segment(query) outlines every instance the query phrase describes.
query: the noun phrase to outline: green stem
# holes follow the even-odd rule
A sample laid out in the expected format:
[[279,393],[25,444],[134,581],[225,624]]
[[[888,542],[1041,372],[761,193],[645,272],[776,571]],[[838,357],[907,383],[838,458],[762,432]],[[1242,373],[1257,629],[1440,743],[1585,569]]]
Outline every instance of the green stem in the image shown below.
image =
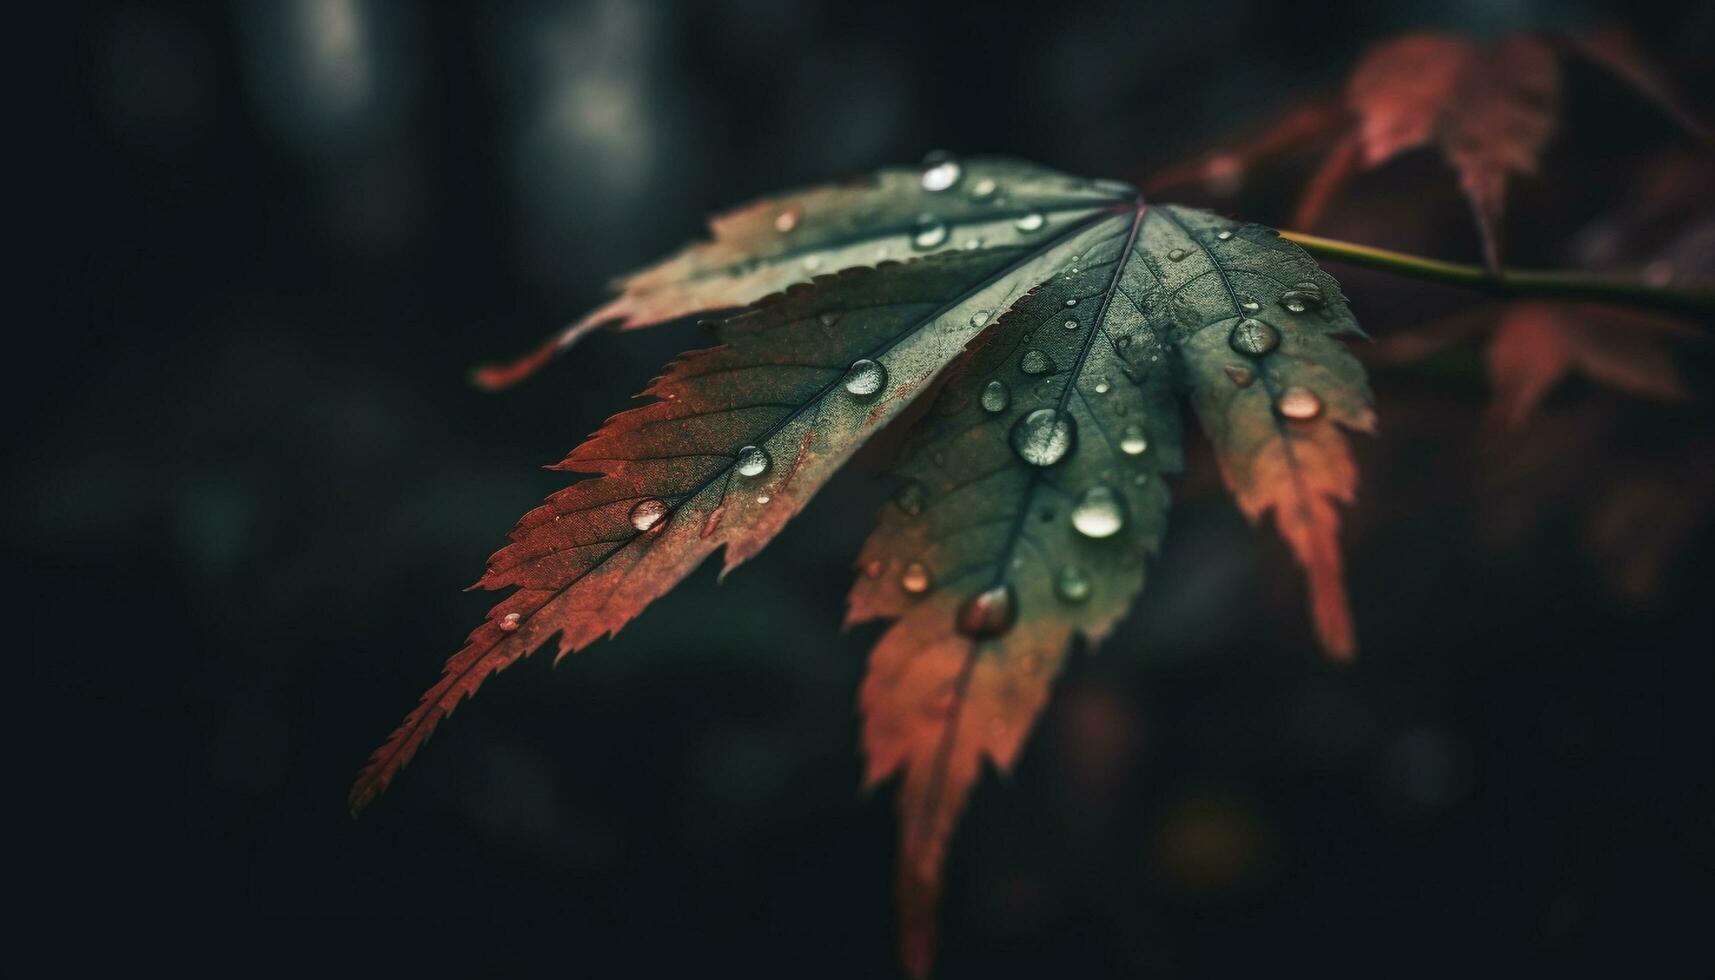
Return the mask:
[[1715,313],[1715,289],[1654,286],[1644,282],[1583,272],[1516,270],[1492,272],[1480,266],[1450,262],[1292,231],[1281,231],[1281,237],[1293,241],[1312,254],[1358,266],[1372,268],[1425,280],[1463,286],[1499,296],[1537,296],[1588,299],[1652,308],[1705,317]]

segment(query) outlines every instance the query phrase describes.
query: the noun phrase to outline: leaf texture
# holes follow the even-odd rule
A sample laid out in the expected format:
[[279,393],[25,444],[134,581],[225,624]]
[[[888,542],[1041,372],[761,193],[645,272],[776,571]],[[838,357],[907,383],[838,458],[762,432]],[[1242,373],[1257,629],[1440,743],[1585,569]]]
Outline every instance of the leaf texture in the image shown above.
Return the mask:
[[489,676],[553,640],[560,657],[616,632],[720,548],[728,571],[761,550],[863,443],[937,388],[931,412],[911,414],[898,495],[863,548],[847,621],[888,620],[861,692],[868,783],[899,777],[901,950],[909,970],[926,975],[933,959],[935,908],[950,833],[985,764],[1005,769],[1014,763],[1075,638],[1094,645],[1109,633],[1144,586],[1145,560],[1159,550],[1170,499],[1163,478],[1182,468],[1180,398],[1189,396],[1241,508],[1254,522],[1269,512],[1309,577],[1317,632],[1331,655],[1348,656],[1355,645],[1340,569],[1338,504],[1351,502],[1357,478],[1342,427],[1369,430],[1374,422],[1363,372],[1339,339],[1360,334],[1337,286],[1299,249],[1267,229],[1172,205],[1147,204],[1128,186],[1074,179],[1016,162],[939,160],[860,183],[763,201],[715,221],[715,237],[625,281],[622,296],[573,327],[553,348],[598,322],[634,327],[695,310],[753,303],[717,324],[719,347],[683,355],[646,389],[647,403],[614,416],[556,467],[585,475],[521,519],[476,586],[511,590],[445,665],[441,678],[364,766],[349,797],[354,813],[375,800],[445,718]]

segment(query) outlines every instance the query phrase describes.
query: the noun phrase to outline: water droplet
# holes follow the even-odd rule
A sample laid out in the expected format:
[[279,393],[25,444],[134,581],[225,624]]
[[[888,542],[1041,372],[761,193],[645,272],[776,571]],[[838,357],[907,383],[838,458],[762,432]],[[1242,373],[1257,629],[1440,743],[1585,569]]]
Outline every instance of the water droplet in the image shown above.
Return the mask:
[[1076,436],[1076,423],[1069,413],[1042,407],[1027,414],[1014,425],[1010,433],[1010,442],[1014,450],[1023,461],[1033,466],[1046,467],[1061,461],[1073,447]]
[[806,270],[815,271],[821,267],[821,258],[813,255],[806,257],[803,261],[803,265]]
[[1064,304],[1067,308],[1074,307],[1078,304],[1078,298],[1068,298]]
[[1321,413],[1323,406],[1320,397],[1308,388],[1293,385],[1282,392],[1276,402],[1276,409],[1283,417],[1300,421],[1313,419]]
[[784,234],[793,231],[799,224],[803,213],[801,208],[795,205],[782,210],[774,219],[774,226],[777,232]]
[[956,614],[956,627],[962,634],[975,639],[990,638],[1002,635],[1010,629],[1016,617],[1016,599],[1014,591],[1010,584],[1001,584],[975,594],[962,603]]
[[949,159],[934,164],[923,171],[921,178],[921,186],[926,190],[932,192],[943,191],[955,185],[962,175],[962,169],[959,163]]
[[501,618],[497,625],[503,632],[512,632],[518,629],[522,615],[516,612],[512,612],[507,614]]
[[1072,509],[1071,518],[1074,528],[1084,536],[1095,539],[1110,537],[1122,528],[1125,520],[1123,504],[1115,492],[1103,485],[1087,489]]
[[1174,248],[1168,254],[1169,260],[1176,262],[1181,261],[1190,254],[1187,250],[1180,248]]
[[974,327],[980,327],[987,323],[990,317],[990,310],[982,309],[973,313],[970,318],[970,325]]
[[1238,366],[1227,366],[1224,370],[1228,378],[1237,386],[1243,388],[1249,387],[1255,380],[1254,374],[1249,368]]
[[1147,439],[1141,427],[1134,425],[1127,427],[1123,430],[1119,444],[1121,449],[1125,454],[1134,456],[1144,453],[1148,447]]
[[911,480],[900,486],[893,498],[895,505],[908,516],[914,517],[920,514],[924,508],[928,493],[924,484],[916,480]]
[[1230,240],[1233,236],[1233,232],[1230,230],[1222,230],[1217,234],[1217,238],[1223,241]]
[[1091,583],[1083,571],[1075,566],[1066,566],[1059,571],[1055,579],[1055,589],[1061,599],[1071,603],[1080,603],[1088,599],[1091,592]]
[[1039,213],[1033,212],[1018,218],[1015,222],[1015,226],[1018,230],[1026,232],[1034,232],[1041,229],[1045,223],[1045,217]]
[[770,502],[771,498],[768,494],[760,494],[755,498],[756,504],[766,504]]
[[1240,303],[1241,308],[1248,312],[1257,312],[1260,308],[1260,304],[1253,300],[1247,300]]
[[887,371],[882,365],[872,359],[859,359],[850,365],[844,379],[843,386],[848,393],[859,397],[875,395],[887,382]]
[[1010,404],[1010,392],[1006,385],[1001,380],[991,380],[985,386],[980,397],[980,403],[983,409],[991,413],[998,413],[1004,411]]
[[963,247],[966,251],[979,249],[983,243],[981,237],[972,237],[967,239],[963,244]]
[[1245,318],[1234,327],[1229,337],[1229,343],[1233,350],[1251,356],[1262,356],[1275,349],[1280,341],[1280,334],[1274,327],[1260,320],[1252,318]]
[[912,238],[912,245],[919,250],[932,249],[944,243],[947,239],[949,232],[949,226],[932,215],[924,214],[919,217]]
[[1076,318],[1064,320],[1063,328],[1068,331],[1074,331],[1080,328],[1080,323]]
[[1324,302],[1323,297],[1319,290],[1293,289],[1283,294],[1279,301],[1281,306],[1293,313],[1301,313],[1307,310],[1317,310],[1321,308]]
[[931,584],[931,578],[927,570],[921,563],[911,562],[904,570],[901,576],[900,585],[907,593],[918,594],[926,592]]
[[767,470],[771,461],[765,450],[755,445],[747,445],[738,452],[735,462],[735,466],[739,474],[748,477],[758,476]]
[[1111,389],[1110,383],[1105,377],[1097,380],[1093,387],[1094,392],[1099,395],[1108,393]]
[[974,181],[969,190],[969,195],[974,199],[981,200],[990,198],[999,187],[994,179],[985,177]]
[[649,498],[640,501],[632,508],[629,515],[630,523],[638,532],[647,532],[661,522],[668,514],[670,510],[669,506],[665,501],[655,498]]
[[1033,348],[1024,353],[1020,361],[1020,368],[1026,375],[1040,375],[1053,372],[1056,366],[1049,356],[1040,350]]

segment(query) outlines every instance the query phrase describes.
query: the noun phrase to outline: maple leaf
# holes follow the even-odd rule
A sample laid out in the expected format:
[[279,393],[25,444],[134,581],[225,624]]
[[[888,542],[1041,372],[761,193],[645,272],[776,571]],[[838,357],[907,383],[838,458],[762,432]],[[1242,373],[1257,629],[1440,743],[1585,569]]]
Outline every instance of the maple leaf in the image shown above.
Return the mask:
[[1097,642],[1129,608],[1166,525],[1165,476],[1181,467],[1179,397],[1187,396],[1213,443],[1227,484],[1252,522],[1269,513],[1308,574],[1316,631],[1330,654],[1347,657],[1355,646],[1340,567],[1337,504],[1351,501],[1357,475],[1341,428],[1373,429],[1363,370],[1339,338],[1360,334],[1337,285],[1300,249],[1268,229],[1177,206],[1148,204],[1129,185],[1073,179],[1026,163],[945,158],[841,186],[796,192],[714,219],[715,237],[621,283],[622,294],[517,365],[489,372],[489,382],[511,382],[586,331],[604,323],[634,328],[697,310],[753,304],[716,325],[721,346],[681,356],[644,392],[655,400],[615,416],[558,466],[590,474],[520,520],[477,586],[514,589],[447,663],[440,680],[363,768],[350,796],[354,813],[380,793],[448,715],[489,676],[556,638],[560,657],[614,632],[722,547],[726,572],[758,552],[861,445],[945,379],[935,410],[917,419],[900,470],[907,480],[864,549],[847,620],[894,619],[877,645],[862,695],[869,782],[902,774],[901,944],[908,969],[926,974],[932,957],[934,909],[947,838],[985,759],[1005,769],[1015,760],[1074,636]]
[[1471,206],[1488,268],[1499,271],[1501,260],[1500,230],[1509,180],[1535,174],[1559,120],[1565,57],[1578,57],[1608,73],[1658,109],[1695,140],[1710,143],[1709,130],[1683,105],[1626,30],[1606,28],[1555,35],[1522,35],[1486,41],[1433,32],[1404,34],[1372,45],[1350,73],[1342,95],[1345,122],[1329,99],[1317,99],[1290,113],[1262,133],[1191,164],[1167,168],[1146,184],[1153,189],[1176,185],[1196,175],[1217,192],[1237,186],[1233,178],[1258,161],[1310,144],[1332,144],[1303,188],[1291,222],[1299,230],[1313,229],[1340,187],[1354,174],[1377,167],[1404,153],[1427,148],[1438,148],[1456,174]]

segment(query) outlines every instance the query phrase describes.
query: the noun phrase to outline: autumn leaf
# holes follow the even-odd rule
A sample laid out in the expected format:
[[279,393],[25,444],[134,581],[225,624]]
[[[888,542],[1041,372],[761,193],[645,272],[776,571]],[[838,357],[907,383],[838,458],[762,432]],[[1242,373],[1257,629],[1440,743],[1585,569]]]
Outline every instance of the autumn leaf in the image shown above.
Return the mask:
[[1513,179],[1537,174],[1544,151],[1559,124],[1563,85],[1563,62],[1572,57],[1596,66],[1651,104],[1696,141],[1711,143],[1710,132],[1682,102],[1626,30],[1605,28],[1554,35],[1521,35],[1486,41],[1433,32],[1404,34],[1370,46],[1351,72],[1342,93],[1343,113],[1325,97],[1311,100],[1267,129],[1192,163],[1167,168],[1145,184],[1153,189],[1176,186],[1198,176],[1214,191],[1228,190],[1256,162],[1309,146],[1327,146],[1321,163],[1307,180],[1292,218],[1294,228],[1312,230],[1342,185],[1356,173],[1376,168],[1407,152],[1436,148],[1448,162],[1471,206],[1488,268],[1501,268],[1501,229],[1507,186]]
[[1499,422],[1516,426],[1529,417],[1552,388],[1574,371],[1604,385],[1638,396],[1661,401],[1679,401],[1689,394],[1665,342],[1674,338],[1689,339],[1698,335],[1673,319],[1598,304],[1541,301],[1510,303],[1499,319],[1485,356],[1494,396],[1491,413]]
[[[727,572],[761,550],[859,447],[944,380],[933,411],[913,416],[899,495],[864,548],[848,621],[894,620],[878,644],[862,694],[869,782],[902,775],[901,948],[913,973],[927,973],[945,843],[985,759],[1004,769],[1014,762],[1075,635],[1097,643],[1131,605],[1166,526],[1166,476],[1181,467],[1179,398],[1189,396],[1241,508],[1253,522],[1269,513],[1310,577],[1311,611],[1324,647],[1343,657],[1355,647],[1340,566],[1337,504],[1351,502],[1357,476],[1341,429],[1374,427],[1363,371],[1338,338],[1360,333],[1337,286],[1302,250],[1265,228],[1175,206],[1147,204],[1127,185],[1079,180],[1019,162],[945,158],[852,184],[798,192],[715,219],[715,237],[622,282],[622,295],[542,348],[551,353],[600,323],[635,328],[695,310],[753,304],[716,324],[719,346],[681,356],[644,392],[654,400],[613,417],[557,467],[593,475],[562,490],[519,522],[476,586],[511,589],[359,775],[350,797],[354,813],[373,801],[453,710],[489,676],[553,640],[561,657],[615,632],[721,548]],[[488,378],[507,382],[541,364],[541,352]]]

